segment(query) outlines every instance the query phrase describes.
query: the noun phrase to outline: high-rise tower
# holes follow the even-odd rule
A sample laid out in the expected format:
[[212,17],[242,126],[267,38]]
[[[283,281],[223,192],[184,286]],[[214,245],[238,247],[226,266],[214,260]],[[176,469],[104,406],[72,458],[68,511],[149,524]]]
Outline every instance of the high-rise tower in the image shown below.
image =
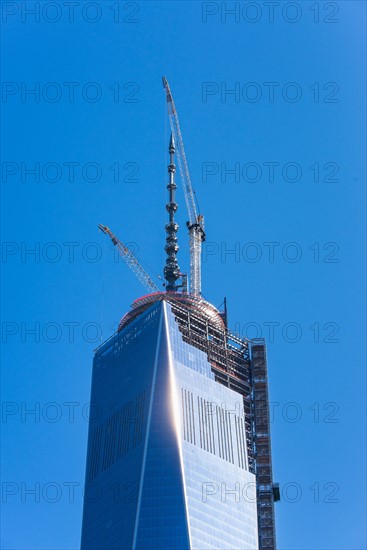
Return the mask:
[[175,192],[174,141],[172,135],[169,147],[169,201],[167,205],[169,220],[166,226],[166,292],[154,292],[136,300],[131,309],[121,320],[117,332],[97,349],[94,357],[91,399],[94,412],[89,427],[85,495],[81,549],[86,550],[236,550],[275,549],[274,502],[278,497],[272,478],[266,354],[265,343],[262,339],[251,341],[238,337],[227,329],[227,312],[222,313],[198,295],[177,291],[183,287],[176,282],[182,276],[176,257],[178,251]]

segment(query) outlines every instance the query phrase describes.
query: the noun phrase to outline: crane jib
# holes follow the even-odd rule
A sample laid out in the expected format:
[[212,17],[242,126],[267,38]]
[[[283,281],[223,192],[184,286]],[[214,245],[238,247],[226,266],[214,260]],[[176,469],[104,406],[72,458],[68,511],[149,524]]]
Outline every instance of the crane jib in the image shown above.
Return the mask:
[[163,86],[166,92],[167,106],[170,125],[177,145],[177,155],[179,168],[189,219],[190,253],[190,269],[191,289],[193,295],[201,295],[201,242],[205,239],[205,235],[203,223],[203,216],[198,215],[194,191],[192,187],[188,165],[186,158],[179,120],[169,85],[166,77],[162,77]]
[[140,264],[139,262],[130,249],[119,240],[109,229],[109,228],[100,224],[99,227],[103,232],[108,235],[113,243],[117,248],[122,259],[127,264],[147,290],[155,292],[160,292],[158,287]]

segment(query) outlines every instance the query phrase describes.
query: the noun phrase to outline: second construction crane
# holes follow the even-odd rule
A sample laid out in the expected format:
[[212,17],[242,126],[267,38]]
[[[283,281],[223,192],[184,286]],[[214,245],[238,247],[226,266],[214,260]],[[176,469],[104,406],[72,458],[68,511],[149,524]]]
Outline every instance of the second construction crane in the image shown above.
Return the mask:
[[105,234],[109,236],[114,246],[116,246],[118,250],[120,255],[124,261],[136,275],[145,288],[150,292],[159,292],[160,290],[138,261],[128,247],[120,241],[116,235],[106,226],[99,224],[98,228]]
[[187,224],[189,231],[190,253],[190,294],[197,296],[201,296],[201,253],[202,243],[205,239],[204,220],[203,216],[198,211],[195,196],[191,181],[178,117],[177,112],[166,76],[162,78],[164,88],[166,92],[166,96],[169,120],[172,133],[175,139],[177,151],[178,164],[184,192],[185,200],[188,212],[189,220]]

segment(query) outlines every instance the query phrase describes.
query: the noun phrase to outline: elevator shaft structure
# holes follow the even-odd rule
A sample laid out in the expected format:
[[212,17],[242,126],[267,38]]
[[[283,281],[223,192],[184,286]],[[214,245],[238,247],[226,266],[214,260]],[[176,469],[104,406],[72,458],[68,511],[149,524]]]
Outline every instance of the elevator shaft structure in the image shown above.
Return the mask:
[[201,296],[201,253],[202,243],[205,239],[204,220],[203,216],[199,214],[192,185],[187,161],[177,112],[166,76],[161,79],[166,93],[166,97],[169,119],[171,130],[176,142],[178,163],[179,167],[189,219],[187,226],[189,230],[190,258],[190,294],[197,296]]

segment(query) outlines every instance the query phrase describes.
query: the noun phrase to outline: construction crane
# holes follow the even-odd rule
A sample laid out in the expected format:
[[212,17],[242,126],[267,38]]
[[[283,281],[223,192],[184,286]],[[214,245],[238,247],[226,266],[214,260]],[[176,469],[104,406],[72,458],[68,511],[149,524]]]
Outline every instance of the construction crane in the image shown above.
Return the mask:
[[103,233],[109,236],[112,242],[117,248],[121,257],[124,261],[130,268],[135,274],[140,281],[149,292],[160,292],[160,289],[158,287],[140,264],[128,247],[121,242],[112,232],[109,228],[99,223],[98,227]]
[[179,121],[172,95],[167,79],[163,76],[162,80],[166,95],[168,113],[171,130],[176,142],[179,169],[182,181],[185,199],[189,217],[187,224],[189,231],[190,255],[190,293],[196,296],[201,296],[201,252],[202,242],[205,241],[204,219],[202,215],[198,214],[194,191],[192,186],[187,162],[184,147]]

